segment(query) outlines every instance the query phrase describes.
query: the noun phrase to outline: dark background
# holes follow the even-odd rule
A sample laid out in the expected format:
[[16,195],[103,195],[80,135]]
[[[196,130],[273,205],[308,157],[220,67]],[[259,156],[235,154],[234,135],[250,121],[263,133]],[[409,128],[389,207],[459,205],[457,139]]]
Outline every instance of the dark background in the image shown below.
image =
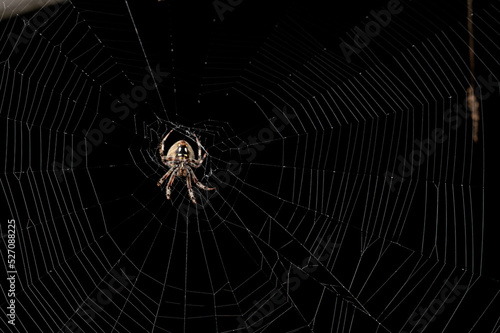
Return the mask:
[[[211,2],[169,1],[75,1],[66,4],[15,54],[8,33],[20,34],[25,24],[21,17],[1,21],[2,71],[0,117],[7,144],[2,186],[6,204],[2,219],[15,218],[18,224],[17,326],[2,328],[8,332],[61,332],[73,321],[85,332],[198,332],[229,332],[237,329],[237,316],[249,317],[253,302],[271,299],[273,290],[288,291],[282,274],[293,274],[323,238],[339,244],[331,258],[305,278],[284,304],[252,329],[265,332],[410,332],[409,316],[420,307],[427,309],[443,288],[443,281],[458,279],[468,292],[446,306],[424,332],[493,332],[498,329],[499,290],[495,220],[487,215],[496,202],[495,127],[493,116],[498,105],[498,86],[492,97],[482,102],[482,119],[479,143],[472,143],[470,117],[455,131],[442,119],[445,110],[464,100],[469,75],[465,1],[405,1],[401,12],[348,64],[339,46],[342,41],[351,43],[355,26],[364,27],[370,11],[386,9],[388,1],[351,2],[243,1],[220,20]],[[173,127],[170,144],[187,136],[196,151],[192,133],[196,133],[209,155],[204,166],[195,172],[202,183],[218,187],[207,194],[195,189],[198,207],[190,203],[183,180],[176,180],[170,202],[156,183],[167,170],[160,161],[156,146]],[[486,77],[498,73],[498,1],[476,1],[476,75]],[[383,173],[398,170],[398,156],[408,156],[416,139],[427,139],[434,128],[443,128],[450,138],[394,192],[389,192]],[[81,131],[93,129],[106,117],[116,126],[80,165],[67,168],[60,183],[52,163],[65,161],[65,146],[74,147],[85,138]],[[114,100],[131,91],[156,66],[171,74],[123,120],[110,108]],[[77,312],[79,306],[109,287],[112,269],[123,270],[134,278],[91,321]],[[297,116],[250,161],[247,149],[258,149],[248,140],[270,125],[274,107],[285,107]],[[231,160],[242,169],[237,176],[228,171]],[[329,94],[342,103],[333,105],[320,98]]]

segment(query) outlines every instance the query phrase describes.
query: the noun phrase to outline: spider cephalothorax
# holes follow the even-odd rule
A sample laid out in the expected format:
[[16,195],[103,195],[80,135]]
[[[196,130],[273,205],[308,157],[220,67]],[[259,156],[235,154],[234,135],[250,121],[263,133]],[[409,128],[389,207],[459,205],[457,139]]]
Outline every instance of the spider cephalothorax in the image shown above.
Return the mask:
[[195,158],[195,154],[190,144],[184,140],[180,140],[174,143],[165,154],[164,143],[173,130],[171,130],[162,140],[159,146],[159,150],[162,163],[170,168],[168,172],[160,179],[157,185],[161,186],[164,181],[170,176],[167,184],[166,191],[167,199],[170,199],[171,187],[173,182],[176,177],[185,177],[190,198],[196,205],[196,202],[191,185],[193,181],[200,189],[208,190],[214,190],[214,188],[209,188],[199,182],[192,169],[200,167],[206,156],[206,151],[202,158],[201,155],[201,145],[195,134],[195,136],[198,146],[198,159]]

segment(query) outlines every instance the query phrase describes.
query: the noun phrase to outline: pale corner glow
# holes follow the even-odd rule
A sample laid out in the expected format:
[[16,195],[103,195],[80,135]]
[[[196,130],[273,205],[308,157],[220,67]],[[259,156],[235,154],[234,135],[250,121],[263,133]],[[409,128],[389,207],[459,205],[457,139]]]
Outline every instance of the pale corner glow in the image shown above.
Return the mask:
[[21,15],[29,12],[38,10],[43,7],[53,5],[57,3],[61,3],[67,0],[0,0],[0,20],[4,20],[17,15]]

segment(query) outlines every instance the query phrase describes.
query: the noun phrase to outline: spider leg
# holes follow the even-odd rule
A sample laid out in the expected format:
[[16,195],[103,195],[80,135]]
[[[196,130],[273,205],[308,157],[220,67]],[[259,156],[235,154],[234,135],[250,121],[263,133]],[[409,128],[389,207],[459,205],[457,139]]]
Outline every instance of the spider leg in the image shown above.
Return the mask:
[[199,162],[196,160],[191,160],[187,162],[188,165],[193,168],[198,168],[202,165],[197,163]]
[[195,133],[193,133],[194,136],[197,142],[198,148],[198,157],[202,156],[201,155],[201,145],[199,140]]
[[171,134],[174,129],[173,129],[162,139],[161,144],[160,142],[158,149],[159,147],[160,156],[163,156],[164,148],[164,143],[170,134]]
[[171,168],[162,178],[158,181],[157,186],[161,186],[164,181],[169,177],[175,168]]
[[206,156],[206,152],[202,159],[196,160],[191,160],[188,162],[188,166],[189,165],[194,168],[198,168],[202,165],[203,161]]
[[194,183],[199,187],[204,190],[213,190],[216,188],[210,188],[200,183],[197,178],[193,171],[190,167],[186,167],[186,168],[191,176]]
[[197,136],[193,133],[194,137],[195,136],[198,146],[198,160],[193,161],[198,165],[195,167],[199,167],[201,165],[207,154],[206,151],[203,157],[201,159],[201,145],[199,140]]
[[207,155],[206,151],[204,155],[201,159],[198,159],[197,162],[198,166],[202,166],[201,165],[206,157]]
[[191,175],[189,172],[186,177],[188,192],[191,199],[194,204],[196,204],[196,202],[192,188],[191,183]]
[[[176,171],[175,173],[174,171],[170,177],[169,181],[166,188],[166,195],[167,199],[170,199],[171,191],[171,187],[176,175]],[[177,168],[176,169],[177,171]]]

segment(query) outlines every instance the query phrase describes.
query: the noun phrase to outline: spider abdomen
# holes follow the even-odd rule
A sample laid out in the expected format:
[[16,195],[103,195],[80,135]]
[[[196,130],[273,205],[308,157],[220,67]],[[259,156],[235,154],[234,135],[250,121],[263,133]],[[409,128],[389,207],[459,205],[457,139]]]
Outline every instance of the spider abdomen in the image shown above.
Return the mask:
[[173,158],[174,157],[179,160],[190,159],[190,160],[195,158],[193,149],[192,148],[185,140],[179,140],[172,145],[168,151],[166,156],[167,158],[171,157]]

